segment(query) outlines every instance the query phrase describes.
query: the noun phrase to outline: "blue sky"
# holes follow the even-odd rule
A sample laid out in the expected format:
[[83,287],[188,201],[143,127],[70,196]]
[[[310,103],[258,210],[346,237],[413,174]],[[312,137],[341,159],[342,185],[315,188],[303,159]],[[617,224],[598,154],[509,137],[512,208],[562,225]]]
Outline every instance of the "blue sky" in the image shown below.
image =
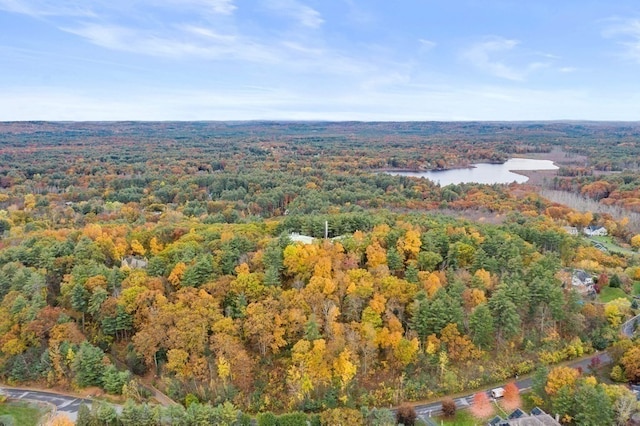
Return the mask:
[[0,120],[237,120],[260,119],[339,120],[640,120],[640,1],[631,0],[175,0],[0,0]]

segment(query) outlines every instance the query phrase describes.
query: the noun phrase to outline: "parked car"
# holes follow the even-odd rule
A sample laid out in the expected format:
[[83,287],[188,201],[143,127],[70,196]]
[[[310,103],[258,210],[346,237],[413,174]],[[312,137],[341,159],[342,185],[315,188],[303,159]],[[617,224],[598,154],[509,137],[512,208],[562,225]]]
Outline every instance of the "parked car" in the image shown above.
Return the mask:
[[491,390],[491,397],[495,399],[500,398],[502,398],[504,395],[505,390],[501,387],[499,387]]

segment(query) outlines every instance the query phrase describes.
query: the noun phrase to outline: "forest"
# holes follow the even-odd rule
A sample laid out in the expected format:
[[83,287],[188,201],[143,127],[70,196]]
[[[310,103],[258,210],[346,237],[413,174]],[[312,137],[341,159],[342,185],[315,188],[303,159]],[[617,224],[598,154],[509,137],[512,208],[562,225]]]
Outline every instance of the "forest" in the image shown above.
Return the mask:
[[[508,123],[140,122],[86,123],[0,122],[0,382],[78,392],[89,389],[124,407],[119,414],[107,405],[84,409],[77,424],[96,418],[105,424],[193,424],[301,424],[396,424],[390,407],[485,388],[531,373],[535,380],[532,397],[538,406],[560,413],[564,424],[620,424],[639,408],[627,409],[630,391],[616,384],[640,381],[640,344],[620,334],[620,324],[640,312],[634,295],[640,292],[640,227],[635,218],[640,211],[640,125],[625,123]],[[468,184],[441,186],[424,179],[388,175],[384,171],[450,169],[478,162],[501,162],[515,156],[538,156],[562,151],[557,175],[543,184],[490,185]],[[607,349],[613,356],[605,374],[593,375],[556,364]],[[545,189],[617,209],[589,210],[545,198]],[[609,248],[602,250],[581,232],[590,225],[606,228]],[[571,282],[576,271],[586,271],[595,281],[593,292],[583,293]],[[154,387],[181,405],[161,408],[152,404]],[[582,408],[597,400],[601,407],[590,417]],[[315,238],[309,245],[295,240],[298,234]]]

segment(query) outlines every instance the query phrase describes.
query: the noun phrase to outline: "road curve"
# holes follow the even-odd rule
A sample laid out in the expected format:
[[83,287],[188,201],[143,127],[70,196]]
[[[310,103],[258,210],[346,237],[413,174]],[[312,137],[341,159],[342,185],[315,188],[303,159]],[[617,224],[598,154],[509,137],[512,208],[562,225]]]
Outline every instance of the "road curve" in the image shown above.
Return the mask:
[[55,406],[58,413],[62,413],[68,416],[71,421],[76,421],[79,408],[82,403],[91,406],[91,399],[80,398],[69,395],[60,394],[51,392],[27,389],[6,387],[0,387],[0,394],[5,394],[10,398],[16,400],[22,400],[30,402],[42,402],[51,404]]
[[640,315],[639,315],[634,316],[634,317],[622,324],[621,329],[621,333],[627,337],[632,339],[637,324],[640,323]]

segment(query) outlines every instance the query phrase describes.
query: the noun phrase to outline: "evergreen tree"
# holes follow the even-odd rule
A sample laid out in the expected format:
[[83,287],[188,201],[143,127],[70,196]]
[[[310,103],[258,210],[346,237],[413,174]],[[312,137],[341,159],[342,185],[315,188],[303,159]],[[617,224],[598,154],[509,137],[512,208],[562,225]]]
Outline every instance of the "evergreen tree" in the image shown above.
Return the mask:
[[575,420],[576,424],[587,426],[596,426],[613,424],[614,414],[613,407],[610,399],[605,392],[601,385],[595,386],[585,383],[580,383],[575,392],[575,410],[576,408]]
[[472,340],[475,345],[482,349],[489,349],[493,346],[494,338],[494,321],[487,303],[483,303],[474,309],[469,319],[469,329]]
[[103,363],[104,353],[100,348],[94,346],[87,342],[83,342],[80,346],[80,348],[74,359],[72,367],[75,374],[74,380],[80,387],[95,386],[102,386],[102,381],[104,369],[105,367]]
[[83,403],[79,406],[76,422],[76,426],[93,426],[96,422],[91,412],[91,411],[87,405]]

